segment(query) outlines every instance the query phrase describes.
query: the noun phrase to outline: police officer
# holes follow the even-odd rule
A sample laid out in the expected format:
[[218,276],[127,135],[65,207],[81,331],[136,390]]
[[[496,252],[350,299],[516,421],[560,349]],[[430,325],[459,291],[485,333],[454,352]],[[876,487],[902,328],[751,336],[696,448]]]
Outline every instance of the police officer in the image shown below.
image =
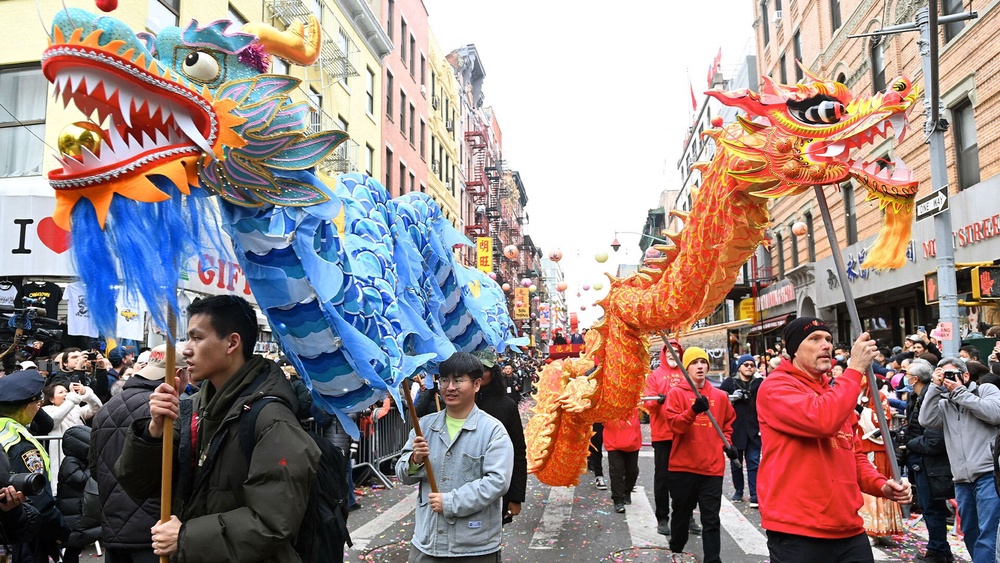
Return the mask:
[[60,513],[56,507],[50,484],[51,470],[48,454],[45,449],[25,427],[30,424],[41,407],[44,379],[36,370],[16,372],[0,379],[0,444],[7,455],[11,474],[35,473],[44,476],[44,484],[38,493],[26,496],[39,514],[37,536],[32,540],[15,543],[12,547],[14,554],[13,560],[19,563],[47,563],[51,554],[58,560],[59,544],[67,539],[69,532]]

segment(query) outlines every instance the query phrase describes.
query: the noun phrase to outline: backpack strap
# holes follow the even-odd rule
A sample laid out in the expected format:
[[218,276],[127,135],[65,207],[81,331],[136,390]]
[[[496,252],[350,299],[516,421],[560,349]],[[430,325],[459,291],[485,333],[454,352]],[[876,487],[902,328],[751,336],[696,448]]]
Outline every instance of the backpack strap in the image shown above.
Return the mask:
[[239,440],[240,446],[243,451],[249,466],[256,443],[256,422],[263,407],[272,402],[278,402],[286,406],[291,412],[291,407],[285,400],[280,397],[274,396],[263,396],[244,406],[244,410],[239,419]]

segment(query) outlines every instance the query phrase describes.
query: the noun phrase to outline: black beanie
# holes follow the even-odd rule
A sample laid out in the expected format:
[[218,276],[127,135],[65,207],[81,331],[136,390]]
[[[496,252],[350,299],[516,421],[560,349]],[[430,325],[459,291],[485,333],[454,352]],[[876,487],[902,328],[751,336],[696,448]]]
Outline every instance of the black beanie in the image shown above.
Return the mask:
[[787,324],[784,330],[784,338],[785,348],[790,358],[794,356],[799,346],[810,333],[818,331],[823,331],[833,334],[829,327],[823,320],[813,317],[800,317]]

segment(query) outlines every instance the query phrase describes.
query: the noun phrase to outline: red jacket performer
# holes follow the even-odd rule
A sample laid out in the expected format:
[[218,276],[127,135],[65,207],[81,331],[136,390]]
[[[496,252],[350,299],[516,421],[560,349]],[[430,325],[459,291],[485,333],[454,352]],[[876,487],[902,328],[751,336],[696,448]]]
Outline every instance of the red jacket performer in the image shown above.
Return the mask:
[[[669,517],[670,513],[669,476],[669,462],[673,437],[666,411],[666,397],[672,387],[684,380],[681,370],[665,345],[660,352],[660,364],[647,378],[645,396],[652,396],[658,398],[644,401],[643,406],[649,412],[652,447],[654,451],[654,500],[658,534],[670,535]],[[678,340],[670,339],[669,346],[673,347],[679,357],[684,353]]]
[[[727,441],[731,439],[735,413],[726,393],[706,383],[709,361],[707,353],[699,347],[690,347],[684,353],[682,362],[701,395],[698,399],[686,379],[669,390],[666,403],[667,416],[673,436],[669,465],[669,488],[673,503],[670,549],[673,553],[681,553],[689,537],[688,522],[696,506],[700,507],[703,536],[704,563],[721,563],[720,513],[725,462],[724,453],[725,445],[706,413],[711,411],[726,437]],[[733,457],[738,454],[730,445],[725,454]]]
[[784,360],[764,381],[760,388],[757,403],[763,448],[758,477],[758,488],[762,525],[767,531],[769,555],[771,563],[873,562],[873,554],[858,511],[862,504],[861,492],[885,497],[898,502],[910,502],[910,485],[887,480],[878,473],[862,451],[852,429],[861,379],[878,352],[876,344],[865,332],[853,343],[848,368],[833,384],[828,374],[832,366],[832,336],[829,327],[819,318],[803,317],[790,322],[783,331],[786,350],[791,360]]

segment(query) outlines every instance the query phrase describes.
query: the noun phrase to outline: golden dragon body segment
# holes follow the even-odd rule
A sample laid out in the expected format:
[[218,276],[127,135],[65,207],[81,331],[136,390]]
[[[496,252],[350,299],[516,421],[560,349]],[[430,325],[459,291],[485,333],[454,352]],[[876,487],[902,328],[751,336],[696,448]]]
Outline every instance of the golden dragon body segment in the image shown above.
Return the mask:
[[793,86],[777,85],[764,76],[762,91],[709,92],[714,98],[748,112],[724,128],[718,127],[703,133],[715,140],[716,152],[712,161],[693,165],[702,173],[701,189],[692,189],[691,212],[671,212],[685,223],[679,234],[667,234],[674,245],[656,247],[663,256],[647,260],[644,269],[625,279],[610,278],[610,292],[600,303],[606,315],[587,334],[587,353],[580,358],[556,361],[543,368],[527,432],[529,471],[550,486],[575,486],[586,467],[593,422],[625,419],[638,403],[649,369],[649,334],[685,330],[694,322],[711,314],[734,285],[741,267],[758,248],[770,223],[769,199],[802,192],[815,184],[835,184],[853,177],[869,189],[869,199],[879,199],[888,219],[864,265],[877,268],[898,267],[905,257],[897,249],[908,242],[917,185],[902,162],[858,163],[848,157],[850,151],[887,134],[889,123],[899,138],[906,131],[905,115],[919,94],[906,78],[897,78],[886,93],[855,101],[844,85],[811,77],[815,82]]

